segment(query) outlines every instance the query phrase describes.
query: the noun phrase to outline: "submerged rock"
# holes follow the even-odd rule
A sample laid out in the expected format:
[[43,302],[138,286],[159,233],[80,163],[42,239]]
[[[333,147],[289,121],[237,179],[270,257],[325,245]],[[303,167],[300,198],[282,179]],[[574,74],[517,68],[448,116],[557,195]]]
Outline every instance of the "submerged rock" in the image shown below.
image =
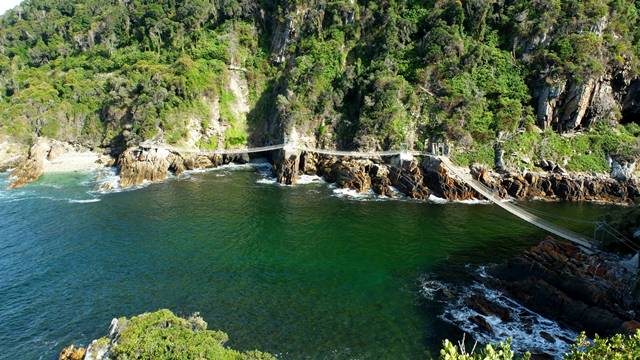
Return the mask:
[[86,350],[85,348],[77,347],[73,346],[75,345],[71,345],[63,349],[59,356],[59,360],[84,360],[85,358]]

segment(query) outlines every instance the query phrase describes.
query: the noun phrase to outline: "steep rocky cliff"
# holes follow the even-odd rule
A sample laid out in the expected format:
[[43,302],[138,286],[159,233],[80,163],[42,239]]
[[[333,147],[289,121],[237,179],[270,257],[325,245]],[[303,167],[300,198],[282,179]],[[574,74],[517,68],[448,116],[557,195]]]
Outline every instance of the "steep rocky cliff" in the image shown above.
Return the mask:
[[[211,150],[282,143],[296,131],[302,144],[318,147],[360,150],[423,149],[431,142],[449,142],[454,160],[465,165],[475,162],[493,165],[493,143],[502,142],[506,154],[499,168],[537,170],[541,160],[553,160],[570,170],[603,173],[613,170],[614,162],[626,164],[623,173],[631,173],[639,152],[640,81],[638,77],[638,9],[634,0],[573,2],[487,1],[361,1],[289,0],[202,2],[104,2],[89,0],[82,6],[72,1],[29,0],[0,18],[0,132],[26,144],[39,135],[107,150],[116,156],[144,141]],[[391,176],[401,185],[410,172]]]

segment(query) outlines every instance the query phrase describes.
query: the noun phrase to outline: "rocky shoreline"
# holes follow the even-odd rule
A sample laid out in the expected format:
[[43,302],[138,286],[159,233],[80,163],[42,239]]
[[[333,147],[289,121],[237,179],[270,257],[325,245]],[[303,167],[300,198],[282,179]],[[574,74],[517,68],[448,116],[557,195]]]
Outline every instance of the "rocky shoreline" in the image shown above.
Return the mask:
[[44,138],[40,138],[29,148],[27,153],[21,156],[17,155],[11,158],[3,159],[0,163],[0,171],[5,171],[11,169],[11,182],[9,186],[10,189],[19,188],[37,180],[45,173],[59,172],[88,171],[95,170],[107,166],[112,166],[113,162],[109,156],[100,154],[82,146],[77,144],[73,144]]
[[[393,197],[395,189],[409,198],[422,200],[433,196],[452,201],[479,199],[483,198],[468,186],[451,176],[438,158],[428,156],[410,161],[402,161],[392,158],[382,158],[366,160],[321,155],[306,152],[290,153],[281,150],[276,152],[261,154],[270,158],[278,182],[293,186],[301,175],[317,175],[340,188],[346,188],[361,192],[372,191],[381,196]],[[640,195],[640,184],[633,177],[626,179],[615,179],[611,176],[569,173],[556,166],[539,164],[548,171],[518,173],[502,171],[498,172],[479,166],[472,166],[470,170],[473,177],[494,190],[504,199],[513,198],[519,200],[580,201],[592,201],[622,204],[629,204]],[[96,158],[99,166],[116,166],[119,174],[119,185],[123,188],[166,179],[170,174],[179,175],[188,170],[208,169],[231,163],[245,164],[251,160],[249,154],[233,155],[221,155],[183,154],[175,150],[140,145],[126,149],[114,159],[104,155]],[[54,141],[44,140],[35,143],[31,148],[28,155],[21,160],[11,174],[12,178],[11,188],[19,187],[36,180],[45,170],[44,164],[64,154],[83,151]],[[100,190],[107,191],[114,185],[104,184]]]
[[[287,154],[282,150],[271,159],[278,182],[288,185],[294,185],[300,175],[317,175],[340,188],[352,189],[360,193],[370,191],[383,196],[393,197],[392,187],[412,199],[427,199],[431,195],[451,201],[478,199],[483,198],[468,186],[451,176],[438,158],[430,157],[401,162],[391,158],[365,160],[319,155],[313,153]],[[640,195],[640,186],[636,179],[618,180],[602,175],[573,174],[558,170],[541,173],[530,172],[522,174],[504,172],[500,173],[476,166],[471,168],[472,175],[486,185],[495,190],[505,199],[530,200],[536,199],[572,201],[594,201],[623,204],[629,204]],[[140,184],[145,181],[163,180],[171,173],[178,175],[187,170],[212,168],[229,163],[246,163],[250,161],[248,153],[240,156],[202,155],[184,155],[170,150],[139,147],[129,149],[122,154],[117,161],[120,171],[120,184],[124,187]]]
[[[473,285],[460,288],[450,285],[439,285],[431,299],[437,299],[445,304],[445,312],[441,318],[470,333],[480,342],[503,340],[508,336],[503,333],[508,328],[520,351],[532,351],[539,359],[552,359],[573,343],[577,334],[583,331],[590,337],[620,334],[634,334],[640,327],[640,302],[638,298],[639,284],[637,264],[622,256],[603,252],[589,255],[573,244],[549,237],[525,252],[505,262],[486,266],[473,273]],[[524,338],[531,339],[523,348]],[[551,319],[554,323],[543,319]]]

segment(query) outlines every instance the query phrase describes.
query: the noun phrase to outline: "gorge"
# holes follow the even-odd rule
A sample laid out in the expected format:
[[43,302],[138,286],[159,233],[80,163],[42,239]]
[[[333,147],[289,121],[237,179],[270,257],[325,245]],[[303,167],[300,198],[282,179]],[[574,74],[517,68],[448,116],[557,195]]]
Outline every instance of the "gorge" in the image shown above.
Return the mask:
[[[588,337],[632,334],[640,327],[636,254],[640,248],[638,159],[640,152],[640,2],[632,0],[331,0],[113,0],[26,0],[0,16],[0,305],[0,358],[43,358],[84,359],[118,357],[118,339],[132,333],[180,334],[180,340],[202,338],[209,358],[366,358],[426,358],[437,355],[444,339],[459,340],[464,334],[485,344],[512,338],[512,349],[542,358],[562,358],[582,330]],[[512,206],[527,212],[521,219],[537,217],[593,242],[594,247],[576,247],[504,212]],[[104,338],[111,318],[125,316],[111,332]]]

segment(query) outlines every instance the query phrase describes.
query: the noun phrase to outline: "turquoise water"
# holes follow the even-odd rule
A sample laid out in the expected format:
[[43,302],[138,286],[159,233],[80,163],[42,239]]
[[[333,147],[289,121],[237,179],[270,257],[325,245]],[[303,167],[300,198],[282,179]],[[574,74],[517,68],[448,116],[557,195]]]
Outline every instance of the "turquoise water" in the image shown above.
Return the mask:
[[[422,297],[420,279],[430,275],[453,282],[465,282],[469,265],[501,261],[528,247],[545,234],[509,215],[492,204],[437,204],[421,202],[348,197],[319,182],[287,188],[273,183],[251,167],[193,174],[131,191],[93,194],[95,174],[47,175],[37,183],[15,192],[0,191],[0,359],[53,359],[63,346],[73,343],[83,344],[106,333],[110,319],[168,307],[181,316],[199,311],[211,328],[225,330],[231,337],[230,346],[240,349],[262,349],[285,359],[417,359],[434,352],[444,337],[460,337],[460,331],[439,318],[443,306]],[[611,207],[589,204],[539,204],[529,204],[556,214],[591,219],[609,211]],[[5,188],[7,175],[0,175],[0,187]]]

